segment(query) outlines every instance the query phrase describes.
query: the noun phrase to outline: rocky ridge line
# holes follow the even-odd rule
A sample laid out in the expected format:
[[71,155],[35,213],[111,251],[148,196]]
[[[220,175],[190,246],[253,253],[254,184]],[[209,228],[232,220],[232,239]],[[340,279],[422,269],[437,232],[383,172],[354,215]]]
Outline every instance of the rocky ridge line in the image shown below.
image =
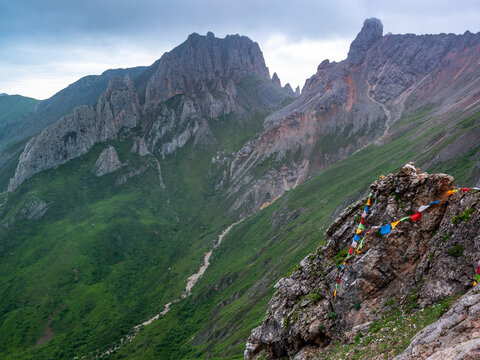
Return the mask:
[[14,191],[21,183],[35,174],[47,169],[63,164],[88,152],[95,144],[114,138],[122,128],[135,128],[144,112],[139,103],[133,80],[128,74],[124,79],[117,77],[112,77],[109,82],[107,90],[100,96],[96,108],[84,105],[77,107],[74,111],[43,130],[40,134],[34,137],[29,141],[20,157],[14,177],[10,179],[8,191]]
[[[383,24],[377,19],[366,19],[360,32],[352,43],[346,60],[339,62],[322,61],[314,75],[307,80],[300,95],[292,103],[268,116],[264,122],[265,132],[245,145],[234,158],[226,184],[230,199],[250,199],[235,202],[231,211],[241,209],[246,213],[257,211],[263,203],[270,202],[292,187],[281,185],[282,172],[287,171],[301,182],[334,163],[347,157],[373,142],[378,146],[401,134],[406,129],[391,131],[392,127],[402,116],[425,111],[425,107],[440,104],[434,116],[441,117],[453,112],[463,113],[472,104],[476,104],[477,96],[480,53],[480,33],[424,35],[383,35]],[[471,140],[464,136],[453,151],[465,153],[475,144],[474,133]],[[433,139],[432,147],[442,143],[442,138]],[[266,167],[265,173],[258,175],[257,169]],[[307,169],[302,165],[308,160]]]

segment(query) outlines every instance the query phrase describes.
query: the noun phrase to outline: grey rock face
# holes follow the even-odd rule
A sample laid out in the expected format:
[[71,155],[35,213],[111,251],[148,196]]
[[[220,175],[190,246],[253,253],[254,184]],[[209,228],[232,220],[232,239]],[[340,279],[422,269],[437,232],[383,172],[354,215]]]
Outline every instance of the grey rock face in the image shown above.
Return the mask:
[[[364,202],[360,200],[341,213],[325,232],[326,244],[302,260],[299,269],[287,278],[283,278],[274,286],[278,290],[272,298],[262,325],[251,332],[245,352],[245,359],[256,358],[264,349],[272,359],[297,353],[307,346],[314,346],[320,349],[335,340],[342,341],[342,334],[353,329],[357,329],[377,319],[387,301],[393,298],[397,304],[408,303],[408,295],[415,290],[418,294],[416,300],[421,308],[470,288],[475,274],[477,261],[476,250],[480,244],[478,229],[480,225],[480,201],[477,194],[460,192],[446,198],[446,192],[453,187],[453,178],[444,174],[418,174],[407,166],[397,174],[391,174],[371,185],[373,204],[366,218],[366,227],[372,231],[365,235],[364,246],[361,253],[350,259],[345,267],[336,297],[332,297],[339,273],[335,258],[339,251],[349,247],[358,224],[358,216],[362,213]],[[420,206],[441,199],[441,203],[423,211],[421,220],[401,222],[388,236],[377,237],[381,225],[387,224],[416,212]],[[469,221],[452,222],[453,216],[459,216],[471,208]],[[462,255],[452,256],[448,249],[463,248]],[[449,340],[438,347],[439,351],[449,346],[455,341]],[[356,303],[362,304],[359,310],[353,309]],[[330,311],[338,314],[336,318],[329,316]]]
[[414,336],[408,348],[400,355],[393,360],[427,359],[457,360],[472,359],[480,359],[480,291],[478,286],[471,290],[457,301],[447,313],[434,323],[426,327]]
[[348,55],[348,59],[354,66],[364,60],[366,53],[370,47],[383,37],[383,25],[379,19],[375,18],[371,18],[365,20],[362,28],[360,32],[352,43]]
[[295,97],[299,97],[301,94],[300,88],[298,85],[295,90]]
[[285,92],[286,90],[288,94],[289,93],[292,97],[295,96],[295,93],[292,88],[290,84],[288,83],[284,86]]
[[38,135],[31,139],[27,144],[21,156],[14,176],[10,181],[7,191],[13,191],[24,181],[39,172],[65,163],[86,153],[94,144],[114,138],[122,127],[132,128],[136,126],[143,112],[138,100],[132,77],[126,76],[123,80],[114,76],[110,81],[107,89],[99,98],[96,111],[91,106],[79,106],[73,112],[46,128]]
[[118,154],[113,146],[109,146],[105,149],[104,149],[95,163],[94,172],[96,176],[102,176],[111,173],[123,166],[118,157]]
[[239,82],[246,74],[253,73],[264,79],[269,79],[268,69],[265,64],[262,53],[258,45],[246,37],[236,35],[228,36],[224,39],[215,38],[211,32],[204,37],[194,33],[188,37],[187,41],[170,52],[164,54],[160,60],[157,70],[148,83],[146,91],[146,100],[145,105],[146,109],[153,109],[163,102],[177,95],[185,95],[190,96],[195,100],[198,95],[202,94],[198,102],[204,116],[216,117],[231,112],[235,107],[236,89],[235,84]]
[[276,72],[275,72],[272,77],[272,81],[276,86],[281,87],[281,82]]
[[[461,110],[466,100],[474,102],[479,82],[477,75],[480,71],[480,34],[396,35],[382,36],[382,23],[376,19],[367,19],[361,31],[353,42],[347,59],[338,63],[325,60],[318,66],[317,73],[307,80],[301,94],[292,103],[268,116],[264,122],[265,132],[249,144],[236,155],[226,185],[230,194],[234,197],[240,183],[248,184],[251,189],[269,180],[265,177],[255,178],[257,168],[266,163],[274,163],[293,170],[303,161],[308,161],[307,178],[373,142],[378,146],[401,134],[392,132],[393,126],[402,115],[409,116],[405,112],[413,113],[422,111],[426,104],[443,104],[438,114]],[[478,142],[478,136],[466,133],[461,140],[463,149],[474,147]],[[267,193],[259,190],[254,200],[259,204]],[[449,146],[447,152],[455,157],[457,152]],[[267,171],[280,171],[270,164]]]

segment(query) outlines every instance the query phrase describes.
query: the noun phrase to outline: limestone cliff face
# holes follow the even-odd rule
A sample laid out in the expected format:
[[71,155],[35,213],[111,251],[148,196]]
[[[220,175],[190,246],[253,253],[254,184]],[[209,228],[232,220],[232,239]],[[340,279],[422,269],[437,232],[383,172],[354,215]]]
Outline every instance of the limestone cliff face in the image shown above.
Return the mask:
[[[408,303],[408,295],[414,293],[420,308],[471,288],[478,260],[480,216],[479,194],[459,191],[450,197],[446,196],[447,191],[453,188],[453,177],[443,174],[418,174],[409,167],[405,167],[397,174],[391,174],[373,183],[371,189],[373,202],[370,213],[365,218],[367,227],[371,232],[366,234],[362,251],[348,261],[341,278],[337,296],[333,296],[339,272],[336,256],[341,250],[349,247],[365,204],[360,200],[345,210],[330,226],[325,233],[326,244],[302,260],[299,268],[289,277],[281,279],[274,287],[278,290],[271,300],[262,325],[251,332],[244,358],[256,358],[263,350],[273,359],[297,353],[305,347],[317,347],[319,354],[323,347],[334,341],[345,341],[342,334],[353,329],[361,329],[379,317],[388,300],[395,299],[396,304]],[[472,322],[456,328],[457,335],[465,331],[463,338],[466,347],[480,347],[480,341],[477,336],[475,343],[466,344],[468,326],[478,322],[478,296],[473,299],[469,294],[461,311],[463,315],[455,313],[442,326],[447,329],[447,323],[457,325],[468,317]],[[403,221],[387,236],[379,236],[380,225],[387,224],[416,212],[420,206],[436,200],[442,201],[423,212],[420,221]],[[413,341],[407,353],[417,354],[421,343],[434,343],[426,332]],[[456,341],[447,335],[449,344],[437,342],[436,349],[422,350],[428,354],[438,350],[439,354]],[[468,314],[468,308],[477,310],[472,313]],[[355,309],[355,304],[361,304],[360,308]],[[298,359],[308,359],[299,355]],[[413,357],[399,357],[405,359]]]
[[[345,158],[373,141],[379,146],[402,133],[392,127],[402,115],[414,113],[427,106],[438,105],[438,115],[463,111],[477,106],[480,68],[480,34],[466,33],[462,35],[445,34],[433,35],[382,35],[383,27],[379,19],[367,19],[361,31],[351,45],[347,59],[338,63],[325,60],[318,67],[316,74],[307,80],[300,95],[289,105],[267,117],[264,122],[265,132],[256,139],[246,144],[233,161],[227,184],[229,195],[233,198],[250,191],[244,198],[256,199],[254,203],[235,205],[257,208],[265,201],[269,201],[290,189],[290,185],[280,188],[274,185],[282,176],[281,168],[286,168],[299,179],[298,183],[333,163]],[[268,175],[260,176],[257,169],[265,168],[265,164],[276,164],[267,166]],[[264,192],[256,190],[256,184],[266,184]],[[476,139],[464,140],[474,147]]]
[[114,76],[110,81],[107,90],[100,96],[96,110],[89,106],[79,106],[73,112],[46,128],[38,135],[31,139],[27,144],[21,156],[14,176],[10,181],[7,191],[13,191],[24,181],[39,172],[63,164],[88,152],[94,144],[114,138],[123,127],[132,128],[137,125],[144,111],[139,104],[135,88],[131,77],[127,76],[123,79]]

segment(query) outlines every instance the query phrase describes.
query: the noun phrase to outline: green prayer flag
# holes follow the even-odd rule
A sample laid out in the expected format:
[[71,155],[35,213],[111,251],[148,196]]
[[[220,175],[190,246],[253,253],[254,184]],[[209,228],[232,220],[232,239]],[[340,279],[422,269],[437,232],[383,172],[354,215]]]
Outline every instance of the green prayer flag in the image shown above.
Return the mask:
[[404,218],[400,219],[400,221],[404,221],[410,219],[410,216],[406,216],[408,217],[402,217]]

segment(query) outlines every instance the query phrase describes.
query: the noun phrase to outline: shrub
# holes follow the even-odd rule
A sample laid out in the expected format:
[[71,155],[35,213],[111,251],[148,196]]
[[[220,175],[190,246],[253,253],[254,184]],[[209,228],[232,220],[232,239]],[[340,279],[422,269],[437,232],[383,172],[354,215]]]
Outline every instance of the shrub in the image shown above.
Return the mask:
[[444,235],[442,239],[443,244],[444,243],[450,238],[451,238],[452,234],[450,233],[448,233]]
[[334,260],[337,267],[343,262],[348,253],[348,249],[346,248],[344,249],[343,249],[336,254],[338,255],[335,255]]
[[464,247],[462,246],[463,245],[457,244],[447,250],[448,255],[452,257],[459,257],[463,256]]
[[361,306],[361,304],[359,303],[355,303],[354,306],[355,310],[358,310],[356,311],[360,310]]
[[328,318],[331,319],[335,320],[338,316],[335,312],[329,312],[328,314]]

